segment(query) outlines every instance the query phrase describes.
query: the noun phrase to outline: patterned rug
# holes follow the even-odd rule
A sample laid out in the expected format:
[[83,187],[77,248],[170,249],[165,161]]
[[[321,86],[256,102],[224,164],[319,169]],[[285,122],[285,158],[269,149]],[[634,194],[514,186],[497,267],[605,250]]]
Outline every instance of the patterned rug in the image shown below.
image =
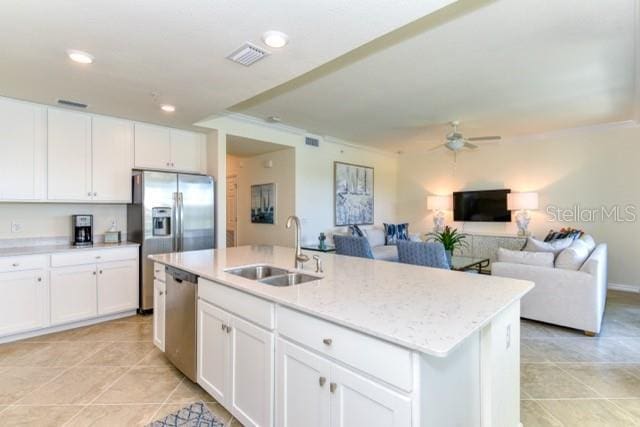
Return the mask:
[[161,420],[157,420],[147,426],[148,427],[224,427],[224,422],[216,418],[202,402],[196,402],[173,413]]

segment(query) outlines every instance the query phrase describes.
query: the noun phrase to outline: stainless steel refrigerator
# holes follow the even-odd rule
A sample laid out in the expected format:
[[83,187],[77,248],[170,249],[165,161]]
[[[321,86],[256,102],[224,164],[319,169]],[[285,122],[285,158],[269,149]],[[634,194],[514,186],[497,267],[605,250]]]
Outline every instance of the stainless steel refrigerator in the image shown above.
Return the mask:
[[153,265],[146,257],[151,254],[189,251],[193,250],[210,249],[215,247],[215,211],[214,199],[215,183],[212,177],[208,176],[165,172],[133,170],[133,193],[132,202],[127,209],[127,239],[140,244],[140,286],[139,313],[150,313],[153,308],[153,282],[154,278]]

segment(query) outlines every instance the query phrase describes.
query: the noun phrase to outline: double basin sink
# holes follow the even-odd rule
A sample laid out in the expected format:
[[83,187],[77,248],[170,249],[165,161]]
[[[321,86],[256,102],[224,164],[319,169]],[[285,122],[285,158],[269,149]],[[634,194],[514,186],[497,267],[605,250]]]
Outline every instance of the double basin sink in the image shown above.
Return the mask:
[[279,287],[293,286],[312,281],[316,281],[322,279],[322,277],[276,267],[264,264],[237,267],[225,270],[227,273],[242,277],[247,279],[254,280],[262,284]]

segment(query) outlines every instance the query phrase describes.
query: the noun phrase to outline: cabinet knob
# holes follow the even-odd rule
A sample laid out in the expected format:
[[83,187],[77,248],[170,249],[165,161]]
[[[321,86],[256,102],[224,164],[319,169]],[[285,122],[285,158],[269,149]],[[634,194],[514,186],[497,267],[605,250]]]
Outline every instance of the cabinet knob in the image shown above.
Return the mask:
[[326,345],[329,346],[333,345],[332,344],[332,339],[330,338],[326,338],[321,341]]
[[97,192],[95,192],[94,191],[93,196],[97,196]]
[[90,192],[88,192],[87,195],[88,196],[90,197],[92,193]]
[[326,381],[326,377],[319,377],[319,384],[322,388],[325,385]]
[[14,267],[18,267],[20,264],[16,262],[17,263],[12,263],[13,268]]
[[337,388],[337,384],[333,382],[331,383],[330,384],[330,391],[331,393],[335,393],[335,392]]
[[42,278],[40,277],[38,277],[37,280],[38,282],[42,282]]
[[101,256],[97,255],[96,257],[95,255],[95,259],[101,259]]
[[99,270],[99,274],[103,274],[103,270]]
[[159,291],[159,295],[161,296],[164,295],[164,291]]
[[96,275],[96,271],[93,271],[92,274],[95,275]]

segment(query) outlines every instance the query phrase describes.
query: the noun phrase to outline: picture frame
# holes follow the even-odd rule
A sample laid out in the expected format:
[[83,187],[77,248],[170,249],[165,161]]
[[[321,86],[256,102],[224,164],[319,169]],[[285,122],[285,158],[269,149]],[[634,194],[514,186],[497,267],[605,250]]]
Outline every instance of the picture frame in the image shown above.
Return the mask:
[[335,161],[334,165],[334,226],[362,225],[370,225],[374,223],[374,216],[375,200],[374,193],[375,189],[374,182],[374,167]]
[[277,202],[276,183],[266,183],[264,184],[257,184],[251,185],[251,203],[250,207],[251,211],[251,223],[258,224],[267,224],[272,225],[276,224]]

